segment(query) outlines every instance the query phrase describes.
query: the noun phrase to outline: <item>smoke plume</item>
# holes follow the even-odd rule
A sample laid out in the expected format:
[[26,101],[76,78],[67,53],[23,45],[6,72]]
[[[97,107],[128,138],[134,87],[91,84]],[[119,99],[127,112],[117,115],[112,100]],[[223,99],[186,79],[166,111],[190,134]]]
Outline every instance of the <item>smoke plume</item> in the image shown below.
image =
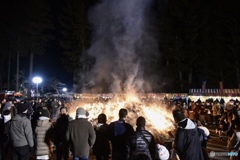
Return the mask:
[[[93,28],[91,47],[87,50],[87,54],[96,59],[95,64],[90,72],[87,73],[86,81],[93,87],[92,92],[111,92],[115,93],[126,92],[142,92],[151,90],[149,82],[143,77],[147,71],[146,67],[148,67],[151,62],[148,58],[157,53],[157,46],[152,34],[149,30],[149,11],[153,2],[150,0],[103,0],[95,6],[89,13],[89,20]],[[87,88],[84,89],[87,93]]]

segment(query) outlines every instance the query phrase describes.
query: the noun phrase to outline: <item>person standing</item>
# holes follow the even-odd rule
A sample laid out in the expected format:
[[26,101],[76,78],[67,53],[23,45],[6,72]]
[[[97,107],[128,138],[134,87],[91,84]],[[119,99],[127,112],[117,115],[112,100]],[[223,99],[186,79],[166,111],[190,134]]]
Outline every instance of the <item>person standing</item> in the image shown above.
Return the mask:
[[230,156],[230,160],[239,160],[240,158],[240,120],[238,119],[236,124],[235,125],[234,129],[234,133],[233,133],[231,138],[229,139],[227,144],[227,148],[229,152],[236,153],[236,155],[234,155]]
[[144,154],[148,156],[151,159],[155,158],[155,141],[153,136],[149,131],[145,130],[145,127],[146,121],[144,117],[140,116],[139,118],[138,116],[136,123],[137,127],[135,132],[131,135],[130,136],[126,146],[127,146],[127,160],[131,160],[134,155],[140,154]]
[[52,120],[56,120],[57,113],[58,107],[58,103],[56,98],[55,97],[51,103],[51,110],[50,108],[51,118]]
[[204,160],[203,154],[202,150],[199,136],[196,125],[189,119],[185,117],[183,112],[182,111],[178,109],[174,109],[172,113],[173,115],[174,120],[178,125],[178,129],[177,127],[175,138],[174,140],[173,147],[180,159],[181,160]]
[[56,146],[56,160],[62,160],[62,157],[64,160],[68,160],[69,159],[69,155],[68,144],[66,140],[66,134],[70,121],[74,120],[69,116],[68,112],[68,108],[66,107],[61,107],[60,110],[60,115],[58,119],[57,120],[56,124],[54,128],[55,128],[55,134],[54,143]]
[[73,159],[76,160],[88,160],[89,153],[91,148],[92,148],[94,143],[96,139],[96,135],[93,127],[91,123],[88,121],[86,116],[87,114],[86,110],[83,108],[78,108],[76,112],[76,119],[70,122],[66,135],[67,141],[70,142],[71,147],[73,155]]
[[96,160],[108,160],[108,159],[110,152],[109,132],[108,128],[110,126],[106,123],[107,119],[106,115],[102,113],[98,115],[98,122],[94,129],[96,133],[96,142],[94,144],[93,149],[93,153],[96,157]]
[[133,126],[125,122],[128,112],[126,109],[123,108],[119,110],[119,120],[117,121],[111,122],[109,126],[110,138],[110,139],[112,146],[112,160],[125,160],[126,158],[126,145],[128,138],[134,131]]
[[27,112],[29,107],[27,104],[17,103],[16,105],[17,111],[17,115],[11,119],[9,126],[9,132],[11,140],[12,154],[12,160],[29,160],[30,153],[33,151],[34,142],[33,141],[33,134],[30,120],[27,117]]
[[36,159],[41,159],[41,160],[45,159],[49,159],[50,155],[51,142],[53,138],[53,133],[52,122],[50,122],[50,112],[46,109],[42,109],[40,113],[41,116],[39,118],[37,122],[37,125],[35,130],[36,146]]
[[4,111],[3,112],[3,117],[2,121],[3,120],[1,124],[1,128],[0,130],[1,134],[0,139],[2,139],[2,158],[3,160],[6,159],[10,159],[10,148],[9,131],[9,126],[11,119],[11,112],[10,110],[6,110]]

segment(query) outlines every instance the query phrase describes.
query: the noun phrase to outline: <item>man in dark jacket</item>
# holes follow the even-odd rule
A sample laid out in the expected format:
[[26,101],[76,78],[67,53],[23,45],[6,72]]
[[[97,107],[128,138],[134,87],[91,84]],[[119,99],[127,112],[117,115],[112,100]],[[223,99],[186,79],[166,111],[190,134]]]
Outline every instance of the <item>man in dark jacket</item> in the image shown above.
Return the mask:
[[85,109],[83,108],[78,108],[76,112],[76,119],[70,122],[67,133],[66,134],[67,141],[71,142],[70,143],[73,155],[73,159],[76,160],[88,160],[88,158],[90,150],[95,142],[96,136],[94,129],[92,125],[87,119],[86,115],[87,113]]
[[114,122],[110,123],[109,127],[110,135],[110,139],[112,146],[112,160],[125,160],[126,158],[126,143],[128,139],[129,136],[134,132],[133,127],[129,124],[125,122],[125,119],[128,113],[129,112],[125,109],[123,108],[119,110],[119,120]]
[[184,114],[181,110],[177,109],[173,110],[173,116],[176,123],[178,123],[178,127],[176,133],[174,142],[173,146],[176,151],[177,154],[181,160],[204,160],[200,141],[198,132],[196,126],[190,119],[186,118],[185,118]]
[[68,144],[66,140],[66,134],[70,121],[72,121],[72,119],[68,114],[68,108],[66,107],[61,107],[60,110],[60,116],[57,120],[56,124],[54,128],[55,128],[55,137],[54,142],[56,146],[56,160],[62,160],[62,156],[64,159],[64,160],[68,160],[69,158]]
[[102,113],[103,114],[99,114],[98,118],[98,122],[96,126],[94,127],[96,134],[96,141],[93,147],[93,153],[96,157],[96,160],[108,160],[109,158],[110,150],[109,133],[109,125],[105,122],[107,121],[107,117],[106,115]]
[[144,117],[140,116],[141,117],[138,117],[136,125],[137,125],[136,131],[130,136],[127,145],[127,160],[132,158],[133,157],[138,154],[143,154],[147,155],[150,159],[153,159],[155,156],[155,143],[153,135],[149,132],[150,131],[145,130],[145,124],[146,122]]

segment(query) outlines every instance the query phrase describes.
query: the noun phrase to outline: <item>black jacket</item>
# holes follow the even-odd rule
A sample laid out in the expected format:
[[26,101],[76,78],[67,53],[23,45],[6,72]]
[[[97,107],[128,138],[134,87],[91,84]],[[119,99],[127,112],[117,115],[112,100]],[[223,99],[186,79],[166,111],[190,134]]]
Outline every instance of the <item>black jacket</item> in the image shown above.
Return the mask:
[[149,157],[153,159],[155,155],[155,143],[153,135],[149,132],[143,127],[138,127],[134,133],[130,136],[126,146],[127,154],[127,159],[131,159],[131,156],[134,155],[141,153],[148,155]]
[[61,144],[66,145],[67,143],[66,138],[66,134],[70,121],[72,121],[72,118],[68,115],[61,115],[57,120],[57,121],[54,128],[55,128],[55,135],[54,142],[56,145],[60,145]]
[[202,151],[201,144],[199,136],[197,129],[195,125],[190,119],[186,119],[183,123],[185,123],[185,125],[183,127],[180,123],[177,130],[175,139],[174,144],[174,148],[176,151],[178,155],[181,160],[204,160]]
[[96,133],[96,140],[93,146],[93,154],[97,156],[98,155],[109,155],[110,153],[110,148],[109,135],[108,124],[100,124],[100,123],[94,127],[94,129]]
[[125,120],[120,119],[120,120],[110,123],[109,127],[109,131],[110,135],[109,137],[112,145],[112,150],[115,151],[125,152],[126,148],[126,143],[128,139],[128,138],[134,131],[133,127],[129,124],[124,121]]

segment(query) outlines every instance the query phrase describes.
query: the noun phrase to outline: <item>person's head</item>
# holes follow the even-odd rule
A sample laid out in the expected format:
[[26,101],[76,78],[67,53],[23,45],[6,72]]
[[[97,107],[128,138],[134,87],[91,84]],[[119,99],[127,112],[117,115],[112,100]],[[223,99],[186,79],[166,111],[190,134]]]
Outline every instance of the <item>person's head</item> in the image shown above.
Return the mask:
[[144,117],[141,116],[137,118],[136,123],[137,127],[145,127],[146,121]]
[[123,119],[126,118],[126,117],[128,113],[129,112],[125,109],[123,108],[119,110],[119,118]]
[[106,115],[102,113],[103,114],[99,114],[98,117],[98,123],[102,123],[105,124],[107,120],[107,119]]
[[175,122],[178,123],[185,119],[186,118],[182,110],[178,109],[174,109],[172,112],[173,116]]
[[26,103],[22,103],[18,102],[20,103],[16,103],[17,112],[18,114],[22,114],[22,113],[26,114],[29,108],[29,105]]
[[157,152],[157,157],[161,160],[168,160],[170,155],[168,150],[165,146],[158,144],[156,144]]
[[6,102],[3,108],[3,110],[10,110],[13,104],[12,105],[12,101],[7,101],[9,102]]
[[76,112],[76,118],[87,118],[88,114],[88,112],[83,108],[81,107],[77,109]]
[[41,117],[45,117],[50,118],[50,111],[49,113],[48,109],[42,109],[40,112]]
[[61,107],[60,110],[60,114],[63,115],[68,115],[68,108],[66,107]]
[[4,123],[9,122],[7,121],[11,120],[11,111],[9,110],[5,110],[4,109],[3,114]]

